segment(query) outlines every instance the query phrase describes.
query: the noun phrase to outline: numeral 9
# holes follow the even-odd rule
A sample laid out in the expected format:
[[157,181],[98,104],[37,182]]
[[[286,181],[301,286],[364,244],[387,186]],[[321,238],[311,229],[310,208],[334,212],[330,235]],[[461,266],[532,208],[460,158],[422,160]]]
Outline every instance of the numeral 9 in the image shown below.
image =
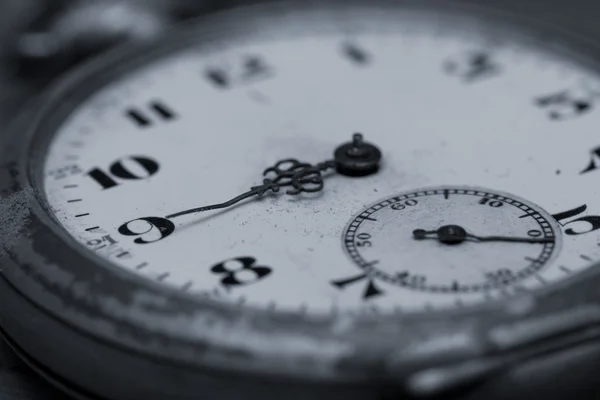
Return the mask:
[[133,241],[137,244],[147,244],[159,241],[171,235],[175,230],[175,225],[170,220],[157,217],[147,217],[130,221],[120,226],[118,230],[120,234],[127,236],[140,236]]

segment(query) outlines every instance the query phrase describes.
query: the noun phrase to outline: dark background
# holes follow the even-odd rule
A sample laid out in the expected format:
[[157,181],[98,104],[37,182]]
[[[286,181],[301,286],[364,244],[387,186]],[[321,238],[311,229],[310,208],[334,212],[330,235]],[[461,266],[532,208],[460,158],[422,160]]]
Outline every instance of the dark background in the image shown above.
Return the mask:
[[[52,0],[0,0],[0,138],[11,117],[38,91],[49,85],[73,64],[74,60],[45,60],[31,60],[19,50],[19,44],[27,32],[33,30],[51,30],[53,22],[57,19],[56,9],[65,4],[82,5],[86,1]],[[600,0],[461,0],[464,2],[490,6],[529,17],[553,23],[587,38],[600,44]],[[0,400],[61,400],[65,398],[36,377],[6,346],[0,342]],[[158,16],[169,14],[169,18],[173,17],[171,8],[176,6],[185,10],[176,18],[186,18],[203,11],[227,6],[232,1],[202,0],[121,0],[136,5],[150,5],[158,7]],[[64,50],[67,54],[80,52],[81,48],[70,49],[67,44]],[[93,47],[99,45],[92,40],[89,44]],[[53,6],[48,8],[46,1],[52,2]],[[79,36],[86,37],[89,31]],[[233,0],[243,4],[244,0]],[[112,0],[115,4],[119,0]]]

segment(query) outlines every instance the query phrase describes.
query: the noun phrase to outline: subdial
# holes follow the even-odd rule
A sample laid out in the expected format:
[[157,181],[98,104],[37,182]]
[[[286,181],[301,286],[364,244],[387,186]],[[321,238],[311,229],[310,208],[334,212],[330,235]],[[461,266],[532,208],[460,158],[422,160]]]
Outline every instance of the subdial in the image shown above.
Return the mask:
[[548,213],[538,206],[516,196],[480,188],[454,187],[441,187],[399,194],[383,200],[363,210],[347,225],[343,235],[344,248],[353,261],[371,277],[406,289],[442,293],[468,293],[486,291],[509,286],[517,287],[521,281],[534,277],[550,264],[561,248],[562,238],[558,224]]

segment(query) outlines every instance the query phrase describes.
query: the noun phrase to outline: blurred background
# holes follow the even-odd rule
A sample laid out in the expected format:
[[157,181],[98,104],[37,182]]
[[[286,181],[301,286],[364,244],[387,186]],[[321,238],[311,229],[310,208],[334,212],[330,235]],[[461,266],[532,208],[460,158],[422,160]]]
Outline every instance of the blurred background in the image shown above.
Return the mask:
[[[171,24],[208,12],[257,0],[0,0],[0,124],[5,124],[10,115],[33,93],[67,71],[75,64],[100,51],[123,41],[159,34]],[[460,1],[498,8],[535,18],[549,21],[593,39],[600,39],[600,2],[592,0],[462,0]]]
[[[12,117],[38,92],[80,63],[93,56],[101,56],[102,52],[125,41],[146,38],[161,34],[173,24],[205,13],[249,2],[253,0],[0,0],[0,146],[2,132]],[[600,0],[461,0],[465,2],[492,7],[549,22],[600,43]],[[65,398],[33,374],[23,362],[17,359],[9,348],[0,341],[0,400],[64,400]]]

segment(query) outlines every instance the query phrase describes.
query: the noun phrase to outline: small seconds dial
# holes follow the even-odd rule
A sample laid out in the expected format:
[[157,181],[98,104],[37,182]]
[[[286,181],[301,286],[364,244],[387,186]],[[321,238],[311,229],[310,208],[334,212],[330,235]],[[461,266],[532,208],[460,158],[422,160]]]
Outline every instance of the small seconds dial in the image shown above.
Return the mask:
[[461,293],[484,292],[519,285],[521,281],[534,277],[548,265],[556,256],[562,241],[560,229],[554,218],[536,205],[514,196],[478,188],[442,187],[399,194],[381,201],[363,210],[346,227],[343,237],[344,247],[351,258],[365,273],[374,278],[405,289],[438,293]]

